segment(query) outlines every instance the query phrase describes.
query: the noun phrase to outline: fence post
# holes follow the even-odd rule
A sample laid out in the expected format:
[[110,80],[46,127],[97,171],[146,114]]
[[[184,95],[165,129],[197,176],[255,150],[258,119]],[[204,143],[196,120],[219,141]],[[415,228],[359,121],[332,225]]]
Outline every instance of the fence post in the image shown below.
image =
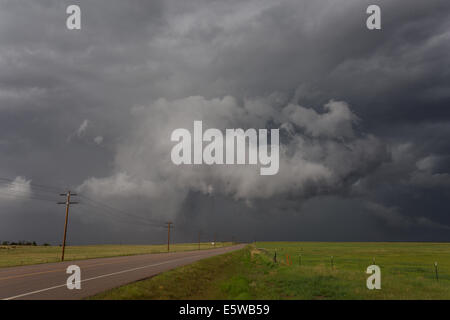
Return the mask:
[[438,275],[438,264],[436,261],[434,264],[435,270],[436,280],[438,281],[439,280]]

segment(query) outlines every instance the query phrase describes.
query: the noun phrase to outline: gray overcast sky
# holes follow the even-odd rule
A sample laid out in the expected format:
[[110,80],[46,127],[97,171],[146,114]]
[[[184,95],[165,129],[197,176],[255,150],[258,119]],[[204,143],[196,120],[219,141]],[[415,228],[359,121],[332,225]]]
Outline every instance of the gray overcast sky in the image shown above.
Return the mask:
[[[76,189],[80,203],[71,210],[68,240],[70,244],[164,242],[165,229],[152,226],[168,219],[175,221],[174,241],[196,241],[199,229],[207,241],[216,233],[219,239],[266,240],[415,240],[450,241],[450,2],[446,0],[227,0],[129,0],[62,1],[58,0],[0,0],[0,177],[10,180],[0,180],[0,240],[33,240],[60,244],[64,220],[64,207],[56,205],[58,190]],[[192,128],[194,120],[202,120],[206,128],[281,128],[280,172],[274,176],[260,176],[254,166],[174,166],[170,160],[170,133],[177,128]],[[79,3],[82,13],[82,29],[74,32],[66,29],[66,6]],[[382,30],[371,31],[366,28],[367,5],[378,4],[382,11]]]

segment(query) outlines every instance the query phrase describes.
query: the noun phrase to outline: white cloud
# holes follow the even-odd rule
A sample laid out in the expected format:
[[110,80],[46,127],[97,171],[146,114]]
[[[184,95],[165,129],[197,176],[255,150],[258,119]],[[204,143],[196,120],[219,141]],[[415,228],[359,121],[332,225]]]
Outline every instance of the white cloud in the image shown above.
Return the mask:
[[[221,98],[209,99],[199,96],[194,96],[176,100],[159,99],[147,107],[132,110],[136,122],[135,129],[124,142],[117,147],[115,161],[115,175],[105,178],[91,178],[85,181],[80,188],[104,196],[122,194],[146,194],[155,201],[162,202],[162,207],[181,202],[190,191],[220,194],[237,199],[249,200],[276,197],[288,194],[295,194],[300,197],[340,187],[349,176],[364,172],[368,166],[380,160],[381,144],[374,136],[355,136],[352,126],[357,119],[345,102],[332,101],[324,106],[325,112],[320,114],[310,109],[297,105],[290,104],[283,106],[273,102],[277,99],[272,95],[266,98],[247,99],[240,105],[235,98],[228,96]],[[259,167],[240,165],[229,166],[223,165],[175,166],[170,159],[170,152],[174,144],[170,139],[171,132],[178,128],[192,129],[194,120],[203,120],[204,130],[211,127],[223,130],[227,128],[265,128],[271,123],[280,128],[288,138],[282,143],[280,153],[280,171],[276,176],[265,177],[258,174]],[[295,125],[305,130],[294,130]],[[300,116],[306,114],[307,122]]]
[[94,138],[94,142],[99,145],[102,144],[102,143],[104,139],[102,136],[97,136]]
[[296,105],[290,105],[283,110],[286,115],[293,123],[302,128],[309,134],[315,137],[340,138],[350,138],[354,136],[353,128],[352,126],[358,119],[351,111],[349,107],[345,102],[337,101],[331,101],[323,107],[326,112],[321,114],[312,109],[303,107]]
[[157,186],[148,181],[133,179],[127,174],[122,172],[120,172],[108,178],[98,178],[92,177],[83,182],[83,184],[77,189],[80,190],[86,191],[100,197],[111,196],[115,196],[126,197],[132,195],[145,195],[149,196],[157,192]]
[[86,118],[81,124],[76,133],[78,137],[82,137],[85,133],[87,129],[89,122]]
[[5,200],[14,201],[21,200],[25,200],[32,194],[31,185],[30,186],[31,180],[26,180],[24,177],[18,176],[12,182],[5,186],[0,187],[0,196]]
[[79,138],[83,137],[85,134],[89,124],[89,120],[86,119],[82,121],[82,122],[78,128],[77,130],[70,134],[67,138],[67,142],[70,142],[74,136],[77,136]]
[[424,171],[428,171],[432,170],[436,163],[438,159],[437,157],[433,155],[429,155],[429,156],[422,158],[416,162],[416,166],[419,170]]

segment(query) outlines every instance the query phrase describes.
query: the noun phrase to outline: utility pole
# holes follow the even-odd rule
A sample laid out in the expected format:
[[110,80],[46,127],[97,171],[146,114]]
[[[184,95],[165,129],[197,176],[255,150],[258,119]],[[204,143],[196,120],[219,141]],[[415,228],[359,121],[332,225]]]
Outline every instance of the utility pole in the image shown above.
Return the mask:
[[64,202],[59,202],[56,204],[65,204],[66,206],[66,212],[65,221],[64,232],[62,248],[62,252],[61,261],[64,261],[65,246],[66,242],[66,238],[68,222],[69,208],[71,204],[77,204],[78,202],[70,202],[71,196],[76,196],[77,194],[72,193],[69,191],[68,191],[65,193],[60,194],[60,196],[66,196],[66,201]]
[[198,234],[198,250],[200,250],[200,243],[201,231],[199,231]]
[[216,233],[214,233],[214,247],[216,247]]
[[168,231],[168,236],[167,249],[169,253],[170,250],[170,233],[171,225],[173,225],[173,222],[169,221],[170,222],[166,222],[167,227]]

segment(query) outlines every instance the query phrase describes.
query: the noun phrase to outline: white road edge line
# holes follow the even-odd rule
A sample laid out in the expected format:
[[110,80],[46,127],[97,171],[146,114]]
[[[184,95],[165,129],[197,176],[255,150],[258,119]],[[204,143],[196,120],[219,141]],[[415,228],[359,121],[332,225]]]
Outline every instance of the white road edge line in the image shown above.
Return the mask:
[[[102,278],[119,274],[138,270],[150,267],[153,267],[165,264],[172,262],[180,261],[194,258],[203,255],[201,254],[189,257],[171,260],[160,263],[129,269],[121,271],[103,275],[98,276],[86,279],[80,281],[80,283]],[[14,296],[2,299],[3,300],[11,300],[22,297],[35,294],[38,293],[47,291],[67,286],[64,283],[63,285],[59,285],[47,288],[34,291]]]

